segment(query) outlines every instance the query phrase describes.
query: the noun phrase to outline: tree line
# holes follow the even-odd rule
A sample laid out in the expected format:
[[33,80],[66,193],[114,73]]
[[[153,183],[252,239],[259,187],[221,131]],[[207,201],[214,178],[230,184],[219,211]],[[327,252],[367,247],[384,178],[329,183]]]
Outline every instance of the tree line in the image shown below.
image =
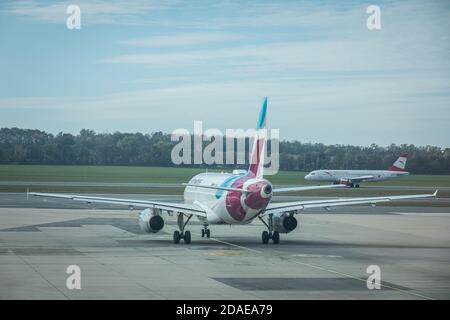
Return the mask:
[[[171,135],[160,132],[146,134],[138,133],[97,133],[92,130],[83,129],[76,135],[61,132],[55,135],[40,130],[13,128],[0,128],[0,164],[90,165],[168,166],[175,166],[171,160],[171,150],[179,141],[171,141]],[[280,170],[301,171],[309,171],[317,169],[387,169],[401,153],[408,153],[407,171],[418,174],[450,174],[450,148],[444,149],[436,146],[390,145],[385,147],[374,144],[369,146],[327,145],[320,143],[304,143],[297,141],[279,141],[280,161]],[[215,165],[221,168],[230,168],[235,167],[230,165]]]

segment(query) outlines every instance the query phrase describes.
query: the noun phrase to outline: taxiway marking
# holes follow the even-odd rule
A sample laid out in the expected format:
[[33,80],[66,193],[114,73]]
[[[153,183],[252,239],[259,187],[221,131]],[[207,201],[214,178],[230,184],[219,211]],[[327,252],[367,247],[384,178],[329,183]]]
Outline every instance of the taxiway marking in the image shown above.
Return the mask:
[[[280,257],[290,261],[291,261],[297,264],[305,266],[330,273],[335,274],[346,277],[366,283],[366,280],[351,275],[346,273],[341,272],[320,266],[294,260],[290,260],[286,257]],[[418,297],[423,299],[430,300],[435,300],[435,299],[422,294],[404,290],[399,288],[387,285],[382,282],[381,285],[383,287],[388,288],[401,293],[410,295]],[[231,243],[223,241],[216,239],[212,239],[219,242],[236,247],[259,253],[263,253],[263,251],[260,251],[249,248]]]

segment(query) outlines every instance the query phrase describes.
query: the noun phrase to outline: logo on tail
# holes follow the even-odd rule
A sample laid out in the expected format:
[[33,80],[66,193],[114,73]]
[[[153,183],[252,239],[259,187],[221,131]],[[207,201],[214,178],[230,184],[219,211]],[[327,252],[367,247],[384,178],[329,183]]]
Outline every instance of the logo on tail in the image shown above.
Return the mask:
[[394,164],[389,167],[389,171],[407,171],[405,170],[407,158],[408,155],[406,154],[401,154],[399,158],[394,162]]
[[250,161],[249,173],[253,176],[257,178],[263,178],[264,155],[264,151],[266,138],[266,126],[267,104],[267,97],[265,97],[262,105],[256,129],[255,139],[253,145]]

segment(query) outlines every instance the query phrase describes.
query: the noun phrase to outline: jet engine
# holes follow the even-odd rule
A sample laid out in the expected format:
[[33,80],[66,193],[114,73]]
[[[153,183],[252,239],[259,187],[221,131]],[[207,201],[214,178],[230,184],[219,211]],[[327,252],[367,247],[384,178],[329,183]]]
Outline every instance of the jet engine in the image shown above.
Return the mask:
[[155,233],[161,230],[164,226],[164,221],[162,217],[157,213],[151,209],[147,208],[140,213],[139,218],[139,225],[142,231]]
[[292,215],[288,213],[282,213],[280,214],[275,214],[273,217],[273,228],[274,230],[279,232],[280,233],[288,233],[294,230],[297,226],[297,219]]

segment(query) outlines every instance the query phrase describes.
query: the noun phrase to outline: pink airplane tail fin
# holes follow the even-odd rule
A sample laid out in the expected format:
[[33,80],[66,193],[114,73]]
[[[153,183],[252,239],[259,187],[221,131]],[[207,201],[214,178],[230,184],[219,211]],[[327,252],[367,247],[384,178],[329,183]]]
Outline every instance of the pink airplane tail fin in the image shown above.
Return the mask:
[[265,133],[266,125],[267,101],[267,96],[263,102],[260,113],[256,129],[256,133],[255,138],[253,145],[252,152],[250,159],[249,173],[255,177],[260,178],[263,176],[264,156],[264,152],[266,136],[266,131]]

